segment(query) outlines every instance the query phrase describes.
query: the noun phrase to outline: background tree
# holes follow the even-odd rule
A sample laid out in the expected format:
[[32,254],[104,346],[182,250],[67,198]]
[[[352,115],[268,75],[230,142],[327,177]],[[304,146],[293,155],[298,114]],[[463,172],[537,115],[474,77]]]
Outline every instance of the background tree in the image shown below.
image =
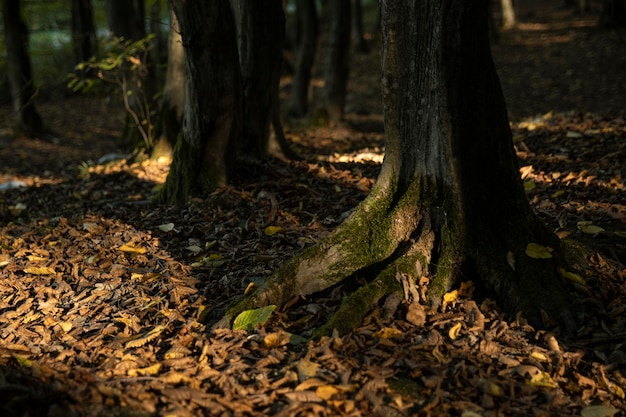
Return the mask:
[[[241,137],[241,149],[246,153],[256,158],[264,158],[269,155],[291,154],[285,140],[279,115],[279,86],[283,61],[283,48],[285,37],[285,18],[282,0],[270,0],[262,2],[254,0],[233,0],[237,30],[238,48],[239,52],[243,99],[243,119]],[[274,129],[275,135],[270,137],[270,124]]]
[[332,0],[329,5],[330,12],[332,21],[329,36],[328,52],[325,75],[325,109],[330,121],[335,122],[343,119],[350,65],[351,12],[351,7],[350,0]]
[[74,50],[75,64],[87,61],[90,58],[95,55],[97,48],[96,28],[94,22],[92,5],[91,0],[72,0],[71,7],[71,20],[72,42]]
[[157,141],[153,155],[156,156],[170,154],[179,134],[181,128],[184,108],[185,90],[185,62],[184,51],[178,21],[174,12],[170,9],[170,24],[168,38],[168,44],[167,67],[158,121],[155,134]]
[[297,48],[297,56],[294,75],[291,87],[288,109],[288,115],[292,117],[304,117],[308,112],[309,108],[308,104],[311,75],[317,47],[317,41],[319,29],[317,10],[314,0],[296,0],[296,16],[297,34],[296,38]]
[[[512,313],[522,311],[532,323],[540,324],[544,314],[572,328],[568,296],[558,275],[556,261],[559,257],[559,241],[532,212],[521,183],[504,100],[490,50],[488,30],[488,0],[453,0],[408,2],[400,0],[386,0],[381,2],[383,27],[382,78],[386,143],[386,154],[377,182],[369,195],[348,219],[326,238],[288,262],[253,293],[234,307],[225,317],[252,306],[284,303],[295,296],[305,296],[342,283],[348,288],[359,288],[344,299],[339,310],[320,332],[330,332],[334,327],[345,333],[358,324],[371,306],[393,291],[402,291],[401,281],[409,287],[422,276],[429,280],[427,297],[435,304],[441,302],[442,295],[461,280],[472,280],[476,286],[492,293],[505,309]],[[544,248],[550,259],[539,259],[527,249]]]
[[184,119],[181,133],[174,149],[172,165],[160,197],[163,202],[185,204],[191,195],[198,192],[209,192],[226,183],[233,167],[241,121],[241,86],[234,17],[229,0],[197,1],[173,0],[171,4],[179,23],[185,55],[186,86]]
[[5,41],[7,53],[7,74],[11,91],[13,107],[17,120],[18,128],[28,136],[34,136],[42,132],[44,125],[35,105],[35,98],[37,94],[33,81],[30,58],[28,54],[28,28],[21,15],[21,2],[17,0],[2,0],[2,7]]
[[[120,140],[124,146],[131,148],[144,146],[149,148],[153,146],[152,119],[153,100],[156,90],[156,80],[154,76],[154,71],[150,70],[152,66],[150,55],[145,54],[140,56],[135,56],[134,63],[126,62],[123,71],[123,88],[124,100],[128,100],[127,107],[129,114],[126,119],[125,125]],[[107,18],[111,34],[115,37],[128,41],[138,41],[147,37],[145,25],[145,6],[143,0],[107,0],[106,5]]]
[[599,20],[599,26],[605,28],[613,28],[626,26],[626,1],[622,0],[604,0],[603,2],[602,9]]
[[363,6],[361,0],[352,0],[352,23],[354,38],[354,47],[355,51],[361,53],[365,53],[369,52],[369,47],[366,39],[364,35],[363,18]]

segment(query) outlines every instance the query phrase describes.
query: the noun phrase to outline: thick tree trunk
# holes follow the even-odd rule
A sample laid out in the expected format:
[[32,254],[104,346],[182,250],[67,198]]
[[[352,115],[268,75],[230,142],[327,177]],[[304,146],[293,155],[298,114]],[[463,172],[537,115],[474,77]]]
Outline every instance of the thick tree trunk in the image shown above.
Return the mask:
[[16,115],[18,128],[26,135],[31,137],[41,133],[44,127],[43,122],[37,110],[34,102],[37,92],[34,86],[30,59],[28,52],[28,28],[22,19],[20,10],[21,4],[19,0],[3,0],[2,7],[5,41],[7,56],[7,74],[11,90],[13,109]]
[[[358,279],[370,281],[347,298],[323,331],[339,330],[345,332],[358,323],[370,307],[388,293],[400,289],[399,280],[429,278],[428,299],[438,305],[443,294],[463,280],[471,279],[479,287],[491,292],[506,310],[513,314],[521,310],[532,323],[541,325],[542,313],[571,328],[572,324],[566,292],[557,273],[559,242],[534,215],[528,203],[521,183],[504,101],[489,47],[487,20],[488,1],[445,0],[438,2],[411,2],[388,0],[382,2],[383,28],[383,74],[382,78],[386,140],[386,153],[379,177],[371,193],[348,219],[323,241],[290,261],[254,293],[231,311],[261,304],[283,304],[293,296],[313,294],[347,279],[353,286]],[[525,253],[529,242],[553,248],[553,259],[534,259]]]
[[180,131],[183,117],[185,94],[185,59],[178,21],[174,12],[170,11],[170,26],[168,38],[168,48],[167,67],[161,107],[159,114],[158,131],[156,133],[157,141],[153,155],[159,156],[171,153],[172,149],[175,144]]
[[626,26],[626,2],[623,0],[604,0],[603,3],[602,11],[599,18],[599,26],[603,28],[614,28]]
[[235,24],[229,0],[195,1],[176,0],[171,3],[178,19],[185,51],[186,85],[184,119],[182,131],[175,146],[172,165],[160,197],[162,201],[177,204],[185,204],[190,196],[197,192],[208,193],[225,184],[234,165],[237,138],[239,133],[241,112],[241,100],[239,63],[237,51]]
[[330,5],[332,16],[332,22],[329,36],[328,55],[326,66],[325,81],[325,96],[326,100],[325,107],[330,121],[335,122],[343,119],[350,65],[351,9],[350,0],[331,0]]
[[310,83],[313,64],[317,47],[318,29],[318,21],[316,5],[314,0],[296,0],[296,10],[299,32],[297,50],[297,60],[290,93],[290,100],[288,108],[288,115],[292,117],[303,117],[307,114],[309,109],[308,104]]
[[96,53],[97,45],[96,30],[93,17],[93,10],[91,0],[72,0],[71,7],[71,17],[72,39],[76,64],[86,61]]
[[[264,158],[268,156],[271,149],[282,148],[270,146],[270,126],[273,117],[279,110],[278,92],[283,58],[282,54],[285,34],[285,17],[283,9],[282,0],[271,0],[260,2],[256,0],[233,0],[236,18],[243,92],[242,150],[255,158]],[[282,132],[272,138],[281,138]],[[282,129],[280,124],[274,128]]]

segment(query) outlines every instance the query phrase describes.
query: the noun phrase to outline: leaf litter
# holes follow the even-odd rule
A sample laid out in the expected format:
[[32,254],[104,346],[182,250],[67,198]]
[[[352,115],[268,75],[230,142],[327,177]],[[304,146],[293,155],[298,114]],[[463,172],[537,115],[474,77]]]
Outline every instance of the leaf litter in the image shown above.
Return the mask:
[[[451,290],[440,308],[423,305],[426,280],[400,276],[407,299],[389,299],[373,309],[355,332],[308,341],[312,329],[324,321],[341,300],[342,289],[307,300],[295,300],[242,330],[209,329],[231,300],[260,283],[294,253],[317,242],[344,219],[369,190],[376,177],[383,152],[381,129],[358,129],[382,124],[378,114],[362,115],[358,106],[374,101],[370,86],[377,84],[376,74],[357,74],[346,125],[333,130],[292,127],[287,133],[294,148],[307,158],[307,162],[246,162],[231,185],[181,208],[154,206],[149,200],[155,186],[164,182],[168,161],[141,161],[123,157],[82,164],[106,154],[119,154],[112,143],[114,123],[85,118],[84,125],[102,123],[97,129],[83,128],[80,122],[56,144],[20,138],[0,151],[0,182],[21,185],[0,190],[0,411],[2,415],[172,415],[324,415],[447,416],[542,415],[603,417],[623,414],[626,364],[626,272],[624,184],[621,169],[625,164],[626,114],[555,112],[511,123],[523,178],[534,185],[525,189],[535,210],[561,238],[575,238],[587,246],[561,274],[572,291],[578,292],[591,312],[574,338],[531,328],[522,317],[507,317],[491,299],[472,297],[471,284]],[[528,257],[549,257],[551,250],[530,244]],[[521,62],[517,55],[500,53],[505,65]],[[71,127],[60,111],[53,123]],[[73,98],[67,104],[71,110],[83,98]],[[532,106],[524,96],[509,99]],[[355,60],[375,60],[376,56],[357,56]]]

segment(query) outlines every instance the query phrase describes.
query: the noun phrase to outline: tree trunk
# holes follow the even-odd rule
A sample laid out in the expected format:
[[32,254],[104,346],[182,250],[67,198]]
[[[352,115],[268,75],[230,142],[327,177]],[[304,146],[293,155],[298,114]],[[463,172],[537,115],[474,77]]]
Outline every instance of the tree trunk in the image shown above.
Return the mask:
[[[383,38],[383,73],[382,78],[386,141],[386,155],[376,184],[369,195],[349,218],[324,240],[289,261],[257,290],[234,307],[226,317],[242,309],[265,304],[283,304],[293,297],[321,291],[341,282],[353,286],[364,280],[370,281],[344,299],[340,309],[320,332],[326,333],[336,329],[345,332],[358,325],[371,306],[393,291],[401,291],[400,280],[425,277],[429,280],[428,297],[432,304],[440,304],[443,294],[464,280],[470,280],[494,296],[507,311],[513,314],[521,310],[530,322],[541,326],[543,314],[573,329],[566,290],[558,277],[559,241],[534,215],[527,201],[520,178],[504,100],[490,50],[488,32],[488,1],[444,0],[440,2],[411,2],[388,0],[382,2]],[[525,253],[529,242],[553,249],[552,259],[534,259]]]
[[198,192],[208,193],[225,184],[234,166],[236,140],[239,134],[241,111],[241,88],[235,24],[229,0],[195,1],[175,0],[172,5],[178,19],[185,54],[186,84],[184,119],[182,131],[175,146],[172,165],[160,197],[163,202],[185,204],[190,196]]
[[[285,34],[285,18],[282,0],[271,0],[260,2],[256,0],[234,0],[233,3],[236,16],[239,52],[243,92],[242,150],[255,158],[265,158],[270,154],[270,150],[281,149],[281,146],[270,145],[270,139],[281,140],[282,131],[271,138],[269,129],[273,116],[279,112],[278,92],[283,58],[282,54]],[[281,125],[274,124],[274,129],[282,129]]]
[[161,108],[159,113],[158,132],[156,132],[157,142],[152,156],[158,156],[170,154],[180,131],[183,117],[185,94],[185,59],[178,21],[175,14],[172,9],[170,12],[170,25],[168,39],[168,47],[167,68],[165,82],[163,91]]
[[502,18],[502,27],[505,29],[509,29],[513,28],[516,24],[516,20],[514,6],[512,0],[501,0]]
[[71,18],[72,40],[76,64],[86,61],[96,53],[97,45],[96,30],[93,17],[93,10],[91,0],[72,0],[71,7]]
[[316,52],[318,33],[318,21],[316,5],[314,0],[296,0],[296,17],[298,22],[299,32],[297,50],[297,59],[295,71],[291,87],[288,111],[288,115],[292,117],[304,117],[308,112],[308,106],[309,90],[312,70]]
[[350,0],[332,0],[330,4],[332,19],[331,27],[329,36],[328,55],[326,66],[325,81],[325,96],[326,100],[325,107],[330,121],[335,122],[343,119],[350,65],[351,10]]
[[44,128],[42,120],[35,106],[35,99],[37,92],[34,86],[30,59],[28,52],[28,29],[21,16],[21,4],[19,0],[2,0],[5,42],[7,54],[7,74],[11,90],[12,103],[17,120],[17,128],[27,136],[32,137],[42,132]]
[[354,48],[356,52],[363,53],[369,53],[369,47],[366,40],[364,35],[363,22],[363,15],[362,0],[353,0],[352,6],[352,18],[354,38],[355,44]]
[[614,28],[626,26],[626,2],[623,0],[604,0],[603,3],[602,11],[599,18],[599,26],[603,28]]

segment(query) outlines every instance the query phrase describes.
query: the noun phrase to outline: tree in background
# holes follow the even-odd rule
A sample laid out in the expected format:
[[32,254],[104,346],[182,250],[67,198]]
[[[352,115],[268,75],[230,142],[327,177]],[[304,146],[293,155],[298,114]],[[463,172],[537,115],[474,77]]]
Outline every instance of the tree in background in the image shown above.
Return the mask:
[[[283,48],[285,37],[285,18],[282,0],[268,0],[261,2],[257,0],[232,0],[236,23],[243,98],[243,112],[241,138],[241,151],[255,158],[264,158],[270,155],[288,157],[292,156],[284,136],[279,115],[279,86],[283,61]],[[275,135],[270,136],[270,125],[273,125]]]
[[160,195],[160,201],[177,204],[185,204],[190,196],[196,193],[208,193],[225,184],[234,167],[237,142],[241,126],[241,80],[234,18],[229,0],[174,0],[170,3],[178,20],[185,54],[186,86],[184,120],[181,133],[174,149],[172,164],[165,184]]
[[599,26],[605,28],[614,28],[626,26],[626,0],[604,0],[601,14],[599,20]]
[[296,0],[296,18],[297,34],[296,38],[297,48],[297,57],[288,106],[288,116],[298,118],[303,117],[309,112],[309,90],[313,65],[317,47],[317,41],[319,29],[317,10],[314,0]]
[[[465,280],[472,280],[477,287],[488,290],[510,314],[522,311],[531,323],[541,325],[544,316],[572,328],[571,302],[558,273],[559,241],[534,214],[528,202],[521,182],[504,100],[490,49],[488,29],[488,0],[421,1],[385,0],[381,2],[383,30],[382,75],[386,144],[385,158],[378,179],[370,194],[342,224],[322,241],[290,260],[253,293],[245,297],[226,314],[225,321],[240,311],[262,305],[282,305],[294,297],[307,296],[340,284],[357,290],[344,298],[341,307],[319,333],[346,332],[357,326],[370,308],[390,294],[415,287],[417,280],[428,283],[427,298],[434,304],[442,303],[442,295]],[[418,291],[406,292],[420,298]]]
[[91,0],[72,0],[71,7],[71,22],[72,42],[74,50],[75,64],[79,64],[88,60],[95,55],[97,48],[96,28],[94,22],[92,5]]
[[185,90],[185,62],[184,51],[178,21],[175,13],[170,9],[170,25],[168,37],[168,46],[167,67],[163,92],[161,99],[161,104],[158,122],[156,128],[155,136],[157,140],[153,154],[155,156],[170,154],[179,134],[181,128],[184,108]]
[[[123,100],[128,113],[124,129],[121,138],[121,143],[125,146],[131,148],[144,146],[150,148],[154,145],[154,141],[152,129],[152,122],[153,101],[156,91],[156,81],[154,75],[154,71],[150,71],[152,66],[147,49],[123,63],[124,68],[120,69]],[[121,40],[122,47],[129,42],[139,42],[147,37],[145,26],[145,9],[143,0],[107,0],[106,5],[107,18],[111,35]]]
[[28,29],[21,15],[21,2],[17,0],[2,0],[2,10],[5,41],[7,52],[7,74],[11,90],[12,101],[18,127],[25,135],[32,137],[42,132],[44,128],[43,122],[35,106],[35,98],[37,94],[33,81],[30,58],[28,52]]
[[363,20],[363,6],[361,0],[353,0],[352,5],[352,24],[354,36],[354,47],[355,51],[361,53],[365,53],[369,52],[369,47],[366,40],[364,35]]
[[329,121],[336,122],[343,119],[350,65],[351,10],[350,0],[331,0],[329,7],[332,21],[329,36],[328,52],[325,75],[325,108]]

